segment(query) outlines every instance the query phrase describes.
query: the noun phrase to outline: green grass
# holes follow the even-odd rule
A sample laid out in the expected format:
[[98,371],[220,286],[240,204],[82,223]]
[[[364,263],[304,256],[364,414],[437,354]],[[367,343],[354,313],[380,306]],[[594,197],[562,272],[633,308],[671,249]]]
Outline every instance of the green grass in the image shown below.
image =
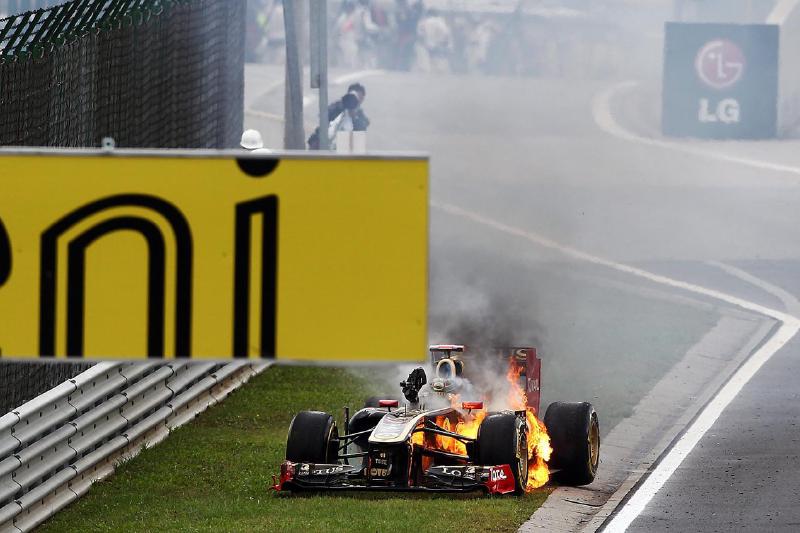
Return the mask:
[[360,406],[371,392],[363,370],[357,374],[343,369],[300,367],[273,367],[190,424],[175,431],[167,440],[120,467],[114,476],[92,487],[89,493],[42,526],[43,532],[74,531],[78,524],[81,531],[337,531],[445,532],[482,531],[503,532],[516,530],[541,504],[549,493],[547,488],[521,497],[454,496],[353,494],[343,495],[289,496],[268,490],[284,456],[286,435],[291,418],[300,409],[317,409],[334,413],[338,419],[343,405]]
[[[520,498],[512,497],[351,494],[284,497],[268,490],[284,456],[287,428],[296,411],[313,408],[333,413],[341,421],[342,406],[359,407],[366,396],[396,390],[399,372],[385,367],[352,369],[307,367],[277,367],[271,369],[153,449],[145,451],[45,525],[43,531],[92,531],[343,531],[420,532],[431,531],[514,531],[538,508],[549,493],[548,488]],[[500,261],[480,248],[487,245],[475,233],[471,242],[476,248],[454,258],[479,265],[471,284],[439,275],[432,323],[456,316],[465,284],[478,295],[491,294],[499,303],[480,310],[476,327],[456,328],[447,336],[433,341],[462,342],[462,331],[476,330],[480,335],[492,333],[491,326],[511,325],[512,342],[536,344],[543,360],[543,408],[551,401],[591,401],[598,411],[603,435],[624,418],[661,377],[719,318],[717,311],[641,293],[636,285],[620,286],[615,278],[592,277],[568,265],[535,263],[523,252]]]

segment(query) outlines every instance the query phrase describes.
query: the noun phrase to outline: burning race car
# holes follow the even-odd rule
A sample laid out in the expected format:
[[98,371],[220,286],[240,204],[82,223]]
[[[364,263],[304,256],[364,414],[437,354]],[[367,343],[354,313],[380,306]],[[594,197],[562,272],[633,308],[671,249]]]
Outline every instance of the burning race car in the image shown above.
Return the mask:
[[[487,358],[469,357],[462,345],[435,345],[430,347],[433,377],[429,384],[424,368],[416,368],[401,385],[404,401],[393,398],[373,400],[352,416],[345,407],[344,423],[345,433],[341,435],[332,415],[317,411],[301,411],[292,420],[287,441],[286,460],[281,467],[280,479],[274,488],[280,491],[321,490],[353,490],[463,492],[481,489],[492,494],[523,493],[547,483],[551,475],[559,484],[584,485],[593,482],[598,466],[600,444],[598,418],[591,404],[555,402],[548,407],[543,422],[537,417],[539,410],[541,363],[534,348],[512,348],[499,350],[488,359],[492,364],[487,367]],[[505,379],[496,379],[498,366],[502,366]]]

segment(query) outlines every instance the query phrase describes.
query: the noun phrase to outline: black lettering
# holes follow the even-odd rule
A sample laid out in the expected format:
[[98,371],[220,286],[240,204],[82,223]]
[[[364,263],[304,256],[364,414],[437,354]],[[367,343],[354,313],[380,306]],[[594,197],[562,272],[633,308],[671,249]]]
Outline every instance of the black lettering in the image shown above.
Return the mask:
[[[193,245],[190,228],[184,216],[175,206],[164,200],[153,196],[136,194],[125,194],[110,197],[90,203],[64,216],[45,231],[41,238],[40,281],[40,317],[39,350],[41,356],[50,357],[55,356],[57,256],[58,239],[73,226],[91,216],[108,209],[129,206],[149,209],[165,218],[173,230],[177,251],[176,270],[175,351],[176,357],[191,357],[192,277]],[[160,351],[155,349],[151,354],[163,353],[163,276],[158,268],[163,268],[163,237],[159,234],[160,241],[152,236],[152,228],[142,223],[144,219],[133,217],[120,217],[91,228],[69,244],[68,286],[68,353],[73,356],[81,356],[83,337],[83,286],[71,286],[84,278],[81,271],[83,258],[83,250],[94,240],[117,229],[136,229],[144,235],[150,248],[150,266],[148,312],[149,327],[159,319],[161,329],[148,329],[156,334],[154,339],[148,339],[148,349],[157,345],[162,347]],[[152,292],[160,288],[160,295],[156,298]],[[153,262],[160,259],[161,267],[155,267]],[[162,247],[159,258],[159,241]],[[80,311],[81,317],[73,316]],[[131,228],[125,224],[137,226]],[[159,317],[158,308],[162,309]]]
[[166,255],[164,239],[157,225],[146,219],[135,217],[121,217],[111,219],[92,228],[70,243],[68,249],[67,320],[67,356],[72,357],[82,357],[84,345],[85,289],[85,270],[86,250],[93,242],[110,233],[122,230],[130,230],[138,232],[146,239],[149,251],[148,270],[147,355],[152,358],[164,358],[164,323]]
[[246,358],[249,354],[249,332],[250,294],[252,217],[259,214],[263,216],[261,288],[260,353],[261,358],[274,358],[276,349],[277,279],[278,237],[278,216],[279,204],[277,196],[269,196],[236,205],[235,223],[234,307],[233,328],[233,356],[239,358]]
[[10,276],[12,265],[12,250],[9,236],[1,219],[0,220],[0,287],[7,281]]

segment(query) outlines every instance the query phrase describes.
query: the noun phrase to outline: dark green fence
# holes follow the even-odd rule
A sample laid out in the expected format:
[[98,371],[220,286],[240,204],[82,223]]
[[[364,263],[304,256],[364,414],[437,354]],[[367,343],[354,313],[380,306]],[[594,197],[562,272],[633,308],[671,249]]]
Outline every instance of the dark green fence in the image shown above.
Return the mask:
[[41,362],[0,362],[0,417],[6,413],[65,381],[72,378],[91,367],[95,363],[63,361]]
[[103,137],[112,136],[120,147],[219,148],[236,146],[243,122],[243,60],[245,0],[75,0],[44,9],[39,9],[0,20],[0,145],[97,147]]

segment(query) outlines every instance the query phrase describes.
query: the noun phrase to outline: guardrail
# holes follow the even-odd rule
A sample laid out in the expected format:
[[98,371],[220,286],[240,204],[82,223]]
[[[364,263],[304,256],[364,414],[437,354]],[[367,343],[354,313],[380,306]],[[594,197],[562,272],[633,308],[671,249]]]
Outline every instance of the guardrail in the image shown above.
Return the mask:
[[267,367],[269,363],[174,363],[100,363],[34,399],[0,418],[0,533],[30,530],[88,491],[91,484],[110,475],[118,464],[135,456],[145,446],[153,446],[168,436],[170,431],[189,421]]

